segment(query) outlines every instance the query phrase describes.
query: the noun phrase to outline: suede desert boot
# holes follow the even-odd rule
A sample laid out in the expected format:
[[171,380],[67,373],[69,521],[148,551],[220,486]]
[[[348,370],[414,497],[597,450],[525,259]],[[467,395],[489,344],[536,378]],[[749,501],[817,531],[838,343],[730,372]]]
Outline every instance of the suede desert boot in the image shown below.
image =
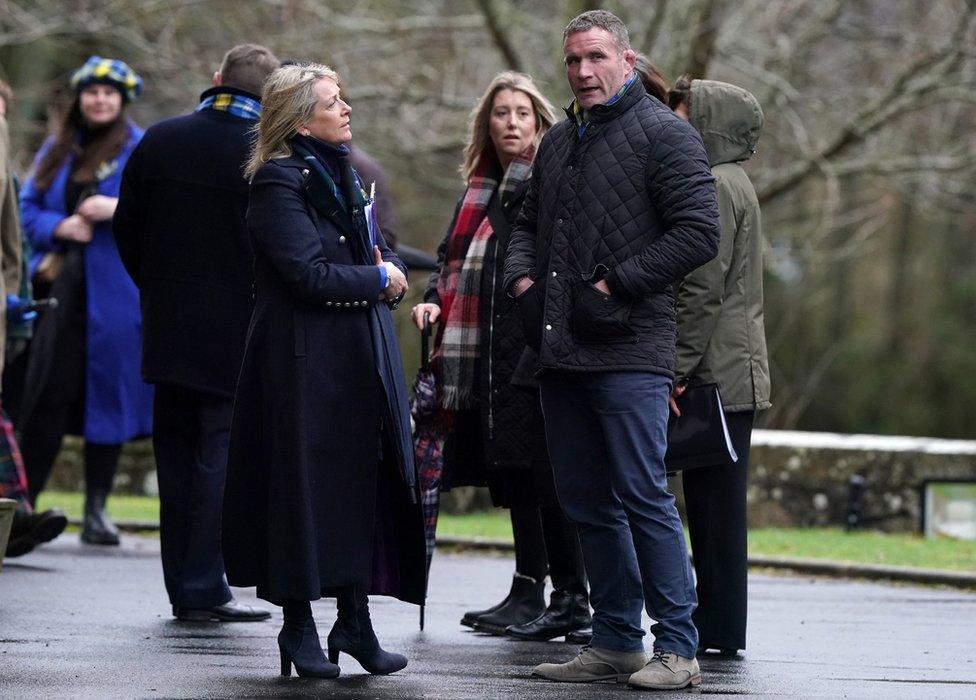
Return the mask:
[[681,657],[674,653],[666,651],[655,651],[650,661],[641,669],[632,675],[629,680],[629,685],[634,688],[644,689],[673,690],[685,688],[689,686],[696,687],[701,684],[702,678],[697,660]]
[[531,675],[553,681],[577,683],[612,680],[625,684],[634,673],[645,667],[647,656],[644,651],[632,652],[623,652],[584,646],[576,657],[568,662],[560,664],[546,663],[536,666]]

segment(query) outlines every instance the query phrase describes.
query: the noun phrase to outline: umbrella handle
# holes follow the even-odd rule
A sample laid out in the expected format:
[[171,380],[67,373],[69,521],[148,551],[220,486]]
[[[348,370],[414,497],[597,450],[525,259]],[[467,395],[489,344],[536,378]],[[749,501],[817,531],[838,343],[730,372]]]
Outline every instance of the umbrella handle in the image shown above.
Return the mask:
[[424,312],[423,319],[423,325],[421,339],[421,351],[422,355],[421,360],[421,370],[425,372],[429,372],[429,342],[431,330],[430,327],[430,312]]

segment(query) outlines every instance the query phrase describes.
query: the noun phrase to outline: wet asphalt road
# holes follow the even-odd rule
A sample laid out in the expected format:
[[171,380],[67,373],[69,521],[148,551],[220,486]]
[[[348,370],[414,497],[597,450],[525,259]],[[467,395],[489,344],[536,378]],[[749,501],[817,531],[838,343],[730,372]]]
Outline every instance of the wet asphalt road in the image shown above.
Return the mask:
[[[174,697],[499,698],[635,698],[639,694],[616,684],[564,685],[529,679],[532,666],[543,661],[570,659],[577,648],[561,642],[527,643],[482,636],[456,624],[464,610],[493,603],[506,593],[513,566],[507,557],[438,553],[435,558],[426,632],[418,632],[417,608],[388,599],[372,599],[373,619],[385,647],[408,654],[411,664],[399,675],[372,678],[348,657],[341,657],[343,676],[334,682],[278,677],[275,637],[281,621],[278,609],[270,622],[245,624],[179,623],[171,619],[163,588],[156,541],[131,537],[118,549],[93,548],[67,537],[23,558],[6,561],[0,577],[0,697]],[[749,648],[739,659],[702,658],[704,681],[700,693],[711,695],[878,698],[976,697],[976,595],[954,591],[757,574],[751,578]],[[323,640],[334,618],[334,605],[324,600],[312,605]],[[253,594],[243,589],[235,594],[250,602]]]

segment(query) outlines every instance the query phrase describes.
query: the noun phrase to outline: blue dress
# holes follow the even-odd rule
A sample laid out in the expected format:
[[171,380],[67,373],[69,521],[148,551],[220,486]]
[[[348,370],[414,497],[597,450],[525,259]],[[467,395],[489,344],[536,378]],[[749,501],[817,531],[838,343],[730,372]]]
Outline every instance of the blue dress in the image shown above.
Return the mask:
[[[134,438],[151,434],[153,389],[140,377],[141,339],[141,319],[138,291],[123,266],[118,253],[109,220],[94,225],[92,239],[83,249],[87,318],[84,423],[84,439],[93,443],[118,444]],[[60,222],[69,215],[65,206],[65,193],[73,157],[69,154],[57,173],[50,187],[45,190],[38,189],[32,176],[25,182],[20,194],[22,225],[33,251],[29,264],[29,273],[32,277],[45,253],[62,247],[54,238],[54,232]],[[120,154],[109,166],[109,173],[97,182],[98,194],[117,198],[123,169],[132,151],[142,136],[142,130],[129,122],[126,141]],[[33,171],[54,141],[48,138],[35,158]]]

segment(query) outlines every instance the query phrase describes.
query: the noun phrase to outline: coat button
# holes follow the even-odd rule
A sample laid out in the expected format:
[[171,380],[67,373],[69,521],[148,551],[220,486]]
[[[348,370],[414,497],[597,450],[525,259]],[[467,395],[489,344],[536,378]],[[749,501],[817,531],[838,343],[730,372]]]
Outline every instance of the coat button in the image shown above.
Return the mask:
[[308,176],[310,171],[308,170],[310,169],[304,169],[301,171],[303,176]]
[[557,272],[553,270],[551,274],[553,278],[557,277]]
[[331,301],[327,301],[326,304],[327,307],[329,307],[333,306],[333,302]]
[[338,243],[343,246],[346,242],[346,238],[344,235],[340,235],[338,239]]
[[545,328],[547,331],[551,331],[552,329],[552,325],[550,324],[546,324]]
[[350,302],[346,302],[342,305],[346,308],[350,308],[351,307],[351,303]]
[[563,223],[563,219],[562,218],[558,218],[557,220],[557,224],[560,225]]

